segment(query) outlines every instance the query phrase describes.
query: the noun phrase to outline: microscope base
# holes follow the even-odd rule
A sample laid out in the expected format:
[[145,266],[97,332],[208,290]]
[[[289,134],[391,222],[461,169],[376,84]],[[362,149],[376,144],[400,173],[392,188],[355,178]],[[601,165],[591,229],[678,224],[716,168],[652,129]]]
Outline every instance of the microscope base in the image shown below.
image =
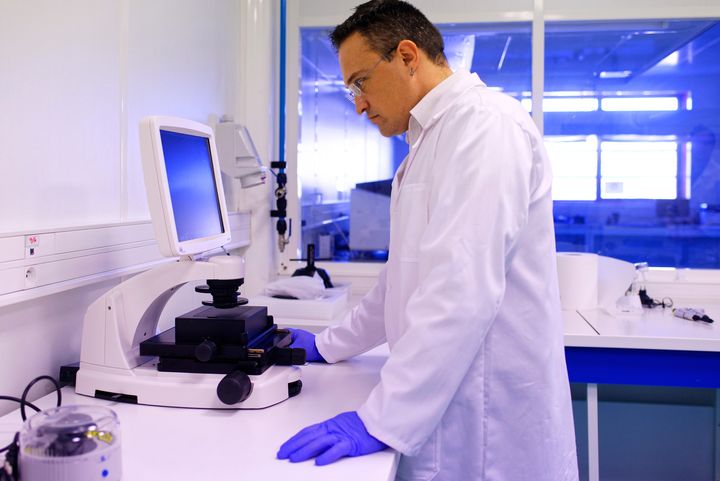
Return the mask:
[[232,405],[225,404],[220,401],[216,391],[223,374],[211,374],[164,372],[157,370],[157,357],[131,370],[113,368],[81,362],[76,381],[76,390],[78,394],[112,400],[139,404],[174,407],[222,409],[257,409],[277,404],[299,393],[301,385],[299,367],[272,365],[263,374],[249,377],[253,386],[251,394],[245,401]]

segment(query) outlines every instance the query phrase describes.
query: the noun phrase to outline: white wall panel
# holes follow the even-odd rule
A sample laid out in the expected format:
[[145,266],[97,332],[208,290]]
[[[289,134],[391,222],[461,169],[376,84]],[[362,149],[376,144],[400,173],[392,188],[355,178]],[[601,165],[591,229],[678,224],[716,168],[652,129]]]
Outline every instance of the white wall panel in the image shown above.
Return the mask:
[[118,52],[117,3],[80,0],[69,2],[41,0],[32,2],[8,1],[0,4],[0,160],[0,232],[20,231],[39,227],[75,225],[116,220],[120,212],[118,112]]
[[[87,268],[85,274],[114,268],[118,256],[87,251],[87,261],[73,261],[57,253],[64,250],[92,249],[97,243],[109,245],[146,239],[150,230],[147,222],[136,231],[124,221],[149,218],[138,155],[137,126],[140,117],[151,114],[179,115],[210,124],[221,114],[235,114],[241,1],[235,0],[32,0],[0,0],[0,263],[0,293],[5,293],[0,304],[0,351],[7,362],[0,371],[0,394],[20,395],[27,382],[39,374],[57,375],[60,364],[78,361],[83,317],[88,304],[118,282],[117,274],[85,277],[86,281],[68,281],[73,271]],[[174,296],[161,322],[166,326],[171,317],[199,304],[198,297],[189,286]],[[44,234],[34,258],[27,260],[23,234]],[[9,263],[37,262],[36,281],[54,283],[28,290],[27,267]],[[233,228],[233,248],[248,245],[249,229],[246,222]],[[101,224],[117,226],[120,233],[113,229],[99,229],[91,233],[47,236],[77,226],[95,228]],[[127,255],[122,265],[141,263],[148,257]],[[0,405],[0,414],[16,408],[11,403]],[[38,386],[30,396],[35,399],[46,387]],[[262,113],[263,122],[272,122],[266,111]]]
[[179,116],[205,123],[211,123],[224,114],[232,114],[235,103],[237,48],[239,23],[237,2],[226,0],[197,1],[193,0],[129,0],[128,18],[127,97],[127,219],[149,218],[139,156],[138,125],[141,118],[148,115],[166,115]]
[[24,258],[25,254],[25,242],[23,238],[17,237],[10,237],[8,238],[0,238],[0,262],[12,261]]
[[0,2],[0,103],[2,110],[0,117],[0,233],[147,219],[148,215],[139,159],[137,127],[140,117],[152,114],[178,115],[210,124],[223,114],[232,114],[236,104],[238,36],[240,3],[233,0],[159,0],[150,2],[139,0],[57,2],[44,0],[29,2]]
[[[75,290],[69,293],[50,297],[44,302],[28,302],[0,308],[0,351],[5,362],[0,375],[0,393],[4,395],[20,396],[24,387],[35,377],[44,374],[57,377],[60,365],[77,361],[79,357],[80,342],[83,316],[87,305],[116,284],[117,280]],[[30,398],[35,399],[48,390],[50,383],[40,383],[32,392]],[[0,415],[18,408],[14,403],[3,403],[0,407]]]

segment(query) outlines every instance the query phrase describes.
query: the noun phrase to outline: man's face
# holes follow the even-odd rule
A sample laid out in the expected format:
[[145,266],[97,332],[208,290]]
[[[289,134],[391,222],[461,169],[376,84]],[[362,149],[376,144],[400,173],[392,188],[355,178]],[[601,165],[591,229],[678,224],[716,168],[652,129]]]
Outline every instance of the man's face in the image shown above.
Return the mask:
[[392,53],[389,61],[382,59],[382,55],[370,49],[366,39],[358,33],[354,33],[341,44],[338,50],[338,57],[345,85],[349,85],[359,79],[361,80],[362,95],[354,97],[357,114],[366,113],[368,118],[378,127],[382,135],[387,137],[400,134],[407,131],[410,111],[415,104],[412,100],[411,78],[403,67],[402,60],[397,52]]

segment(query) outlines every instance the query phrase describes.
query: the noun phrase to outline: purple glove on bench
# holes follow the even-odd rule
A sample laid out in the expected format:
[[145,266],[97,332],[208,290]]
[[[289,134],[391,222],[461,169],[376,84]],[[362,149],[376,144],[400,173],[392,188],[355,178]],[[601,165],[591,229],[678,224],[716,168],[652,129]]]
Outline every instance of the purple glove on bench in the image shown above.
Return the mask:
[[288,459],[292,462],[300,462],[316,457],[315,464],[319,466],[332,463],[343,457],[352,457],[365,455],[386,449],[388,446],[368,433],[356,411],[343,413],[321,423],[310,426],[302,430],[282,445],[277,454],[278,459]]

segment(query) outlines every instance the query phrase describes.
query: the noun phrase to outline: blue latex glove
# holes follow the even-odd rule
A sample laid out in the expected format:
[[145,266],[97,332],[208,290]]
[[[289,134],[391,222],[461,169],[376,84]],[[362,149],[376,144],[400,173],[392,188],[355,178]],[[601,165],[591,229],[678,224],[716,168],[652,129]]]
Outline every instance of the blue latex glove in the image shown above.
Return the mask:
[[369,454],[386,449],[388,446],[368,433],[362,421],[356,411],[342,413],[329,420],[308,427],[302,430],[282,445],[277,454],[278,459],[288,459],[292,462],[301,462],[317,456],[315,464],[319,466],[330,464],[345,456],[353,457]]
[[303,330],[290,328],[292,344],[289,347],[296,348],[301,348],[305,349],[307,362],[320,362],[325,363],[327,362],[322,356],[317,349],[315,341],[315,336],[313,333]]

